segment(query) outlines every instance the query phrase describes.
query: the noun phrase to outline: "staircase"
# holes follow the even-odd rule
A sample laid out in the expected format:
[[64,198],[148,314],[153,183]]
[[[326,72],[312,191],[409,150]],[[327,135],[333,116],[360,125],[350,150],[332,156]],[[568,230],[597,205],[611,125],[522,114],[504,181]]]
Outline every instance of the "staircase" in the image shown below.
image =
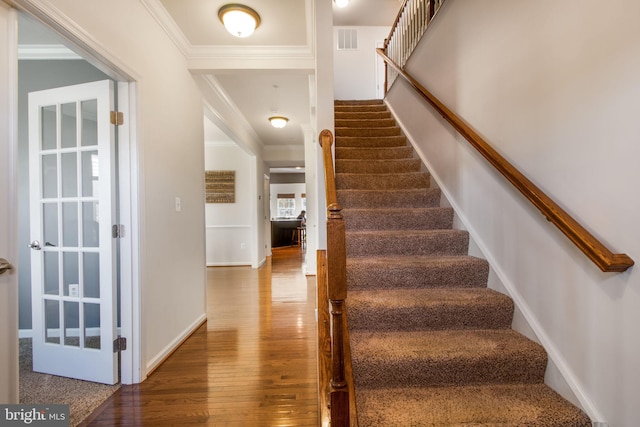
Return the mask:
[[430,178],[382,101],[335,101],[336,185],[346,224],[348,297],[346,302],[359,426],[439,426],[462,425],[485,426],[591,426],[587,416],[544,384],[547,355],[541,346],[511,329],[513,302],[509,297],[487,288],[488,265],[485,260],[468,255],[468,232],[452,228],[453,210],[440,206],[440,190],[430,187]]

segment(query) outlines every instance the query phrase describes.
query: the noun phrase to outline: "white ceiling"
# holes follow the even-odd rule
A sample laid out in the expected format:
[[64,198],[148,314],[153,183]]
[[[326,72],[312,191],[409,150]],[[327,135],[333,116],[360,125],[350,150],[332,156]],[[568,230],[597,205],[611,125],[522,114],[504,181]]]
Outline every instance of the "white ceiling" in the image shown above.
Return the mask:
[[[203,66],[205,73],[212,75],[241,112],[265,146],[282,145],[303,145],[302,126],[310,123],[311,117],[310,81],[313,74],[313,67],[289,67],[289,61],[277,61],[284,56],[303,61],[312,56],[312,10],[313,4],[311,0],[243,0],[244,4],[256,10],[261,15],[261,24],[249,38],[241,39],[228,34],[218,19],[217,12],[228,0],[144,0],[148,3],[159,2],[165,11],[152,7],[165,29],[179,45],[187,57],[201,62],[227,56],[232,52],[239,57],[254,55],[271,57],[270,70],[264,67],[252,68],[252,65],[236,64]],[[333,5],[335,26],[391,26],[403,0],[352,0],[348,7],[341,9]],[[267,119],[276,112],[291,119],[284,129],[272,129]]]
[[[310,83],[313,75],[313,51],[312,35],[313,23],[313,0],[242,0],[244,4],[256,10],[261,15],[261,24],[251,37],[240,39],[228,34],[218,19],[217,10],[229,0],[141,0],[185,55],[193,73],[204,74],[216,81],[261,141],[264,146],[294,146],[303,144],[302,126],[309,124],[311,119]],[[391,26],[403,0],[352,0],[344,10],[333,6],[335,26]],[[20,34],[20,44],[41,44],[52,37],[35,28],[30,28]],[[289,124],[283,129],[272,129],[267,119],[276,112],[289,118]],[[226,136],[214,126],[206,126],[206,141],[219,141]]]

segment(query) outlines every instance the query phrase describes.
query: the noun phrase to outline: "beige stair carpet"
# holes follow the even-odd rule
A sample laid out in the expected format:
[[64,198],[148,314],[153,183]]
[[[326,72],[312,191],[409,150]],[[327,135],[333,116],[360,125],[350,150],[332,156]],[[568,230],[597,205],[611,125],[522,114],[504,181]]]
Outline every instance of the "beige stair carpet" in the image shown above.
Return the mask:
[[485,260],[468,255],[468,232],[453,229],[453,210],[440,206],[440,191],[430,186],[430,177],[382,101],[335,101],[336,183],[347,229],[347,278],[349,291],[346,303],[356,391],[358,422],[361,427],[402,426],[590,426],[591,422],[585,414],[543,383],[548,356],[541,346],[511,329],[514,302],[507,296],[486,287],[489,267]]

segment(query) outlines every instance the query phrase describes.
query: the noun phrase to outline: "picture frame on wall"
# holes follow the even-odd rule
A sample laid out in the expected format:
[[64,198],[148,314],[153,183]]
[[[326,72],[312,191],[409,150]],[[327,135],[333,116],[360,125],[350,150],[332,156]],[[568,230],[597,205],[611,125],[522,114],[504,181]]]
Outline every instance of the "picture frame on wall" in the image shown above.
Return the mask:
[[205,203],[235,203],[235,171],[231,170],[216,170],[214,171],[205,171]]

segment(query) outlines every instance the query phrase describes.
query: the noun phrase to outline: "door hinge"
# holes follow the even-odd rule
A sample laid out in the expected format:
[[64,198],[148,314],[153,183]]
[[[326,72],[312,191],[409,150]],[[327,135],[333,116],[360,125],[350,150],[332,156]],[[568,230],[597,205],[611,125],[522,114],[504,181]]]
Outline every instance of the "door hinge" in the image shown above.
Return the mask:
[[124,116],[122,112],[111,111],[110,114],[110,118],[111,124],[116,125],[123,125],[124,123]]
[[115,238],[123,238],[124,236],[124,225],[116,224],[112,226],[112,237]]
[[113,351],[114,353],[122,351],[125,351],[127,348],[127,341],[125,337],[119,337],[114,340],[113,345]]

